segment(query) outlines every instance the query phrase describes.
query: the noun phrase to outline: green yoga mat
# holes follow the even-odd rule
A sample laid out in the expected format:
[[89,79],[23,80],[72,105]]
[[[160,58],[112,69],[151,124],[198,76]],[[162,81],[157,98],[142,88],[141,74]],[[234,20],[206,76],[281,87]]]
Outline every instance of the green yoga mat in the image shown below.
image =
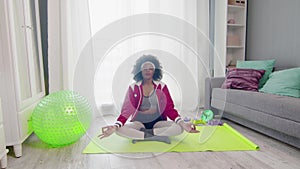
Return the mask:
[[189,152],[212,151],[233,151],[258,150],[259,148],[258,146],[235,130],[227,124],[225,122],[223,126],[197,126],[197,129],[200,130],[200,133],[184,133],[178,136],[170,137],[172,143],[170,144],[152,141],[148,141],[138,142],[135,144],[133,144],[131,139],[124,138],[114,134],[107,138],[101,139],[101,140],[96,137],[90,142],[84,150],[83,153],[135,153],[158,152]]

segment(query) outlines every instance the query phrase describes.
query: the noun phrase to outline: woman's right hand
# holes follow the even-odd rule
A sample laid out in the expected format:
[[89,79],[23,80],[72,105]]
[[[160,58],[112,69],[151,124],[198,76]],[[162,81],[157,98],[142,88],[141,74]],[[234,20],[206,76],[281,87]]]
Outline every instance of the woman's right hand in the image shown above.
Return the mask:
[[109,136],[115,132],[117,128],[118,127],[114,125],[110,125],[110,126],[103,127],[102,130],[102,134],[98,135],[99,138],[102,139]]
[[196,128],[194,124],[190,123],[191,122],[185,123],[183,120],[179,122],[179,125],[186,131],[190,133],[198,133],[201,131],[196,130]]

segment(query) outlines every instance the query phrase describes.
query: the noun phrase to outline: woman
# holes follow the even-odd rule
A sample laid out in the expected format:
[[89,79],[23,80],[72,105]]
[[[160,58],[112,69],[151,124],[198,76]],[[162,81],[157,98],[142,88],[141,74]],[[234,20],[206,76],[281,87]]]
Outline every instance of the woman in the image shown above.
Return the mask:
[[[135,83],[129,86],[122,108],[121,113],[114,125],[110,125],[102,128],[102,134],[98,135],[100,139],[110,136],[114,132],[121,136],[133,139],[133,144],[137,141],[158,141],[170,144],[169,136],[173,136],[181,134],[184,130],[191,133],[195,133],[200,132],[195,129],[195,126],[190,123],[185,123],[181,118],[174,106],[173,101],[166,85],[160,81],[162,78],[162,68],[157,58],[151,55],[144,55],[137,60],[133,70]],[[131,116],[131,122],[126,124],[125,123]],[[173,120],[168,122],[167,118]]]

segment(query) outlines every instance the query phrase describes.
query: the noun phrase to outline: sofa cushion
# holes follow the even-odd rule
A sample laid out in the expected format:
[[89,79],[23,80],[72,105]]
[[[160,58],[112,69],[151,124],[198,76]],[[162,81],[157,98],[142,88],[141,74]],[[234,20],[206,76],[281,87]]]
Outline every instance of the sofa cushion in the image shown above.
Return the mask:
[[227,75],[226,73],[226,78],[221,88],[230,89],[236,89],[254,91],[258,91],[258,87],[259,81],[262,77],[264,74],[265,70],[248,69],[234,68],[228,68]]
[[298,122],[293,121],[285,119],[268,114],[260,112],[255,110],[251,110],[241,106],[233,104],[229,104],[226,108],[226,112],[224,112],[223,117],[227,118],[233,121],[235,121],[241,124],[254,129],[262,132],[267,135],[269,135],[276,138],[296,146],[300,148],[300,132],[299,134],[300,128],[300,123]]
[[269,76],[272,72],[275,62],[275,60],[273,59],[271,60],[266,60],[248,61],[237,61],[237,63],[236,67],[239,68],[260,69],[258,70],[262,70],[261,69],[265,70],[265,72],[264,76],[260,79],[259,84],[259,88],[262,88],[264,84],[265,84],[269,77]]
[[293,69],[289,69],[280,71],[272,72],[274,73],[270,74],[269,79],[260,91],[262,92],[280,95],[287,96],[295,97],[300,98],[300,68],[291,68]]
[[[283,96],[276,95],[264,93],[248,91],[237,90],[233,89],[228,89],[214,88],[212,92],[212,98],[233,104],[241,105],[250,109],[255,110],[262,112],[282,118],[298,122],[300,122],[300,99],[298,98]],[[219,108],[221,107],[216,107]]]

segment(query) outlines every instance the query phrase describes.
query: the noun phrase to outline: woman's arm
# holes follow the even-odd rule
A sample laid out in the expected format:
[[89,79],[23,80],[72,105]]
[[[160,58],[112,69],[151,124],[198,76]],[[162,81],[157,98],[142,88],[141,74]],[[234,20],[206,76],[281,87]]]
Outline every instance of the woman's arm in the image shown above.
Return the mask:
[[136,111],[135,105],[136,100],[134,97],[134,91],[129,87],[126,94],[124,101],[122,106],[121,113],[117,119],[117,120],[114,125],[109,125],[102,128],[102,134],[101,134],[97,136],[101,139],[109,136],[114,133],[117,129],[123,126],[131,115]]
[[172,98],[170,94],[167,86],[165,84],[164,87],[162,89],[163,94],[165,98],[164,97],[166,104],[165,102],[165,107],[164,112],[165,112],[167,117],[168,117],[172,120],[177,123],[181,120],[181,118],[179,114],[175,108],[174,107],[174,103]]
[[196,130],[195,125],[194,125],[190,123],[185,123],[182,119],[177,111],[174,107],[174,103],[172,99],[168,89],[166,85],[165,85],[163,89],[162,89],[164,94],[166,97],[166,106],[165,110],[167,114],[168,117],[172,120],[178,124],[186,131],[190,133],[197,133],[200,131]]
[[[120,127],[124,125],[129,117],[136,111],[138,102],[138,92],[134,90],[130,87],[129,87],[125,96],[125,98],[122,106],[121,113],[117,119],[117,120],[116,124]],[[136,85],[135,87],[137,87]]]

